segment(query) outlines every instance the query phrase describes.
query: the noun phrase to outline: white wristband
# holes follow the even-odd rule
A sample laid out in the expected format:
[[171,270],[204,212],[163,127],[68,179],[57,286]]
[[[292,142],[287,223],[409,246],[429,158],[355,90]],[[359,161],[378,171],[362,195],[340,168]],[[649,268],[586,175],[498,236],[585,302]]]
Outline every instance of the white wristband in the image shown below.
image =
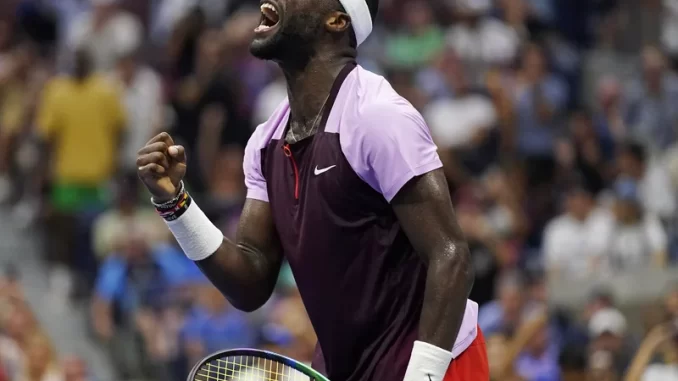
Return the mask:
[[403,381],[442,381],[446,373],[453,358],[452,353],[438,347],[422,341],[415,341],[406,373]]
[[224,239],[222,232],[210,221],[193,199],[187,210],[177,219],[173,221],[166,221],[167,225],[188,258],[194,261],[199,261],[207,258],[216,252],[222,243]]

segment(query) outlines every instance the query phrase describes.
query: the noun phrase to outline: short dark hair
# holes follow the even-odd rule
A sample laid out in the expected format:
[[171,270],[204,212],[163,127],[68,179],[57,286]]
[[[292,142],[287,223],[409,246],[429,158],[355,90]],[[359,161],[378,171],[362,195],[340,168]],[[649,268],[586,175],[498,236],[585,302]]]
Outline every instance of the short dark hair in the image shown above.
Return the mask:
[[619,150],[620,153],[629,155],[639,162],[641,163],[645,163],[647,159],[647,153],[645,147],[640,143],[633,141],[629,141],[621,144]]

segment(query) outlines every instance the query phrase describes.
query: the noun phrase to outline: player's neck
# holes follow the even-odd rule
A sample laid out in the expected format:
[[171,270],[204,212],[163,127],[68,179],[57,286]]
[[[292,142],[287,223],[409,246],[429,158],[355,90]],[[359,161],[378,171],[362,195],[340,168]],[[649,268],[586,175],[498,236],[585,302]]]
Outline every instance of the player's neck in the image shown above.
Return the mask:
[[292,128],[312,128],[313,123],[317,118],[326,101],[336,79],[344,66],[355,59],[354,57],[338,57],[334,55],[317,54],[302,67],[289,67],[281,66],[285,75],[291,112]]

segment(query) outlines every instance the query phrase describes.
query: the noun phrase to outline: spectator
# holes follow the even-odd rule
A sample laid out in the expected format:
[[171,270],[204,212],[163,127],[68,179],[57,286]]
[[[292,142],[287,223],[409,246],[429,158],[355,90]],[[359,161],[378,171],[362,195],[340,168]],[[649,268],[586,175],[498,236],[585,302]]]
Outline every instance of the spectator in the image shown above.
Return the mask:
[[497,284],[497,299],[483,306],[479,311],[479,316],[478,323],[482,331],[488,336],[495,334],[502,334],[509,335],[513,334],[525,317],[536,306],[525,296],[525,284],[521,275],[514,271],[508,271],[501,276]]
[[[554,370],[552,355],[546,353],[540,348],[547,328],[548,317],[545,311],[534,310],[530,317],[520,322],[513,334],[502,334],[491,336],[489,340],[492,344],[488,346],[488,356],[491,366],[491,379],[496,380],[518,380],[525,381],[554,379]],[[530,353],[540,354],[536,360]],[[491,354],[490,349],[495,353]],[[524,351],[528,348],[532,350]]]
[[503,258],[498,252],[500,249],[498,243],[492,241],[487,239],[486,232],[482,227],[481,216],[479,211],[465,205],[461,205],[457,209],[457,213],[459,224],[467,239],[470,251],[472,255],[476,279],[475,285],[471,292],[471,297],[481,306],[492,301],[495,293],[498,274],[505,265]]
[[493,3],[489,0],[455,0],[453,8],[453,12],[459,21],[448,30],[446,37],[447,43],[459,56],[465,66],[470,69],[470,82],[475,85],[480,84],[485,73],[489,68],[497,66],[506,66],[514,61],[518,53],[521,42],[521,38],[517,30],[495,18],[486,17],[491,9]]
[[678,294],[674,285],[665,296],[664,305],[664,313],[647,332],[646,336],[640,345],[628,370],[624,381],[660,381],[676,379],[678,375],[678,326],[675,311]]
[[[634,358],[623,381],[666,381],[678,379],[678,344],[676,341],[677,334],[675,324],[662,324],[653,329],[642,342]],[[666,352],[668,361],[664,363],[651,363],[653,357],[662,352]]]
[[664,50],[668,53],[670,58],[675,61],[676,57],[678,57],[678,39],[676,39],[676,35],[678,35],[678,1],[674,0],[662,0],[662,2],[665,13],[663,18],[661,39]]
[[547,59],[542,48],[534,43],[524,49],[521,61],[521,67],[517,77],[516,86],[513,90],[516,117],[517,145],[518,152],[527,160],[528,174],[532,184],[540,184],[551,179],[554,164],[553,157],[553,151],[555,139],[558,133],[558,122],[566,105],[568,95],[566,85],[557,77],[548,71]]
[[588,330],[591,341],[589,345],[589,355],[590,353],[589,365],[600,374],[611,372],[619,377],[623,375],[631,359],[632,354],[628,334],[628,329],[627,320],[621,312],[613,308],[609,308],[598,311],[594,314],[588,324]]
[[535,329],[535,330],[526,342],[524,347],[520,354],[517,358],[515,364],[516,373],[522,378],[527,381],[545,381],[549,380],[560,381],[561,378],[560,369],[558,365],[559,349],[553,335],[548,326],[544,324]]
[[405,2],[401,10],[404,23],[404,27],[392,35],[386,42],[385,48],[388,64],[401,69],[412,69],[429,62],[444,49],[444,36],[442,30],[435,24],[432,9],[426,1],[415,0]]
[[[569,122],[569,126],[574,154],[574,160],[568,168],[571,174],[577,173],[581,175],[585,183],[592,188],[595,193],[602,191],[606,184],[606,180],[611,177],[610,163],[612,158],[604,156],[604,146],[596,132],[591,115],[586,110],[579,110],[572,113]],[[567,171],[563,177],[569,177]]]
[[583,321],[589,322],[593,315],[594,315],[599,311],[605,309],[616,308],[616,304],[614,298],[612,294],[609,290],[604,287],[597,287],[592,291],[586,304],[583,313]]
[[78,249],[76,238],[80,232],[77,223],[85,213],[102,209],[107,200],[106,187],[117,169],[117,155],[125,125],[124,107],[114,85],[102,76],[92,73],[91,61],[85,50],[78,50],[76,57],[76,66],[72,76],[56,78],[47,84],[38,115],[37,125],[39,134],[47,146],[44,172],[50,171],[50,214],[47,224],[47,246],[48,258],[53,263],[74,267],[77,260],[86,262],[90,246]]
[[288,286],[282,290],[282,294],[280,299],[276,301],[270,313],[269,321],[264,332],[270,334],[272,329],[280,334],[288,334],[290,340],[284,348],[282,353],[284,353],[291,357],[310,364],[314,357],[317,338],[310,321],[305,311],[299,290],[294,286],[290,288],[288,282]]
[[664,229],[656,215],[644,211],[640,203],[637,184],[632,180],[625,178],[620,178],[614,186],[615,192],[615,200],[613,208],[614,221],[607,237],[607,260],[611,269],[627,271],[631,269],[653,265],[661,268],[666,264],[667,248],[667,237]]
[[93,71],[105,72],[114,68],[119,53],[131,46],[141,46],[143,29],[139,20],[133,15],[118,8],[118,0],[90,0],[92,6],[91,10],[80,15],[69,28],[67,40],[68,47],[73,51],[84,48],[92,58]]
[[147,243],[152,246],[159,244],[167,239],[168,229],[152,208],[140,207],[140,196],[139,183],[136,174],[119,176],[116,183],[115,201],[113,207],[102,214],[95,220],[92,232],[93,238],[94,252],[99,260],[104,260],[109,254],[117,252],[119,247],[115,246],[124,241],[125,234],[132,228],[142,233]]
[[240,118],[247,119],[253,114],[256,100],[258,96],[275,77],[275,72],[280,70],[278,66],[270,62],[260,60],[251,55],[249,49],[253,36],[252,26],[260,21],[261,13],[258,8],[243,7],[229,17],[220,32],[224,48],[222,52],[224,59],[224,66],[227,71],[238,74],[231,78],[233,91],[237,93],[237,104]]
[[[156,360],[162,356],[159,352],[158,346],[166,327],[161,324],[168,313],[179,301],[172,298],[180,288],[187,285],[190,273],[186,261],[169,246],[157,246],[152,248],[147,245],[143,233],[137,230],[128,230],[120,244],[120,252],[112,255],[105,260],[100,270],[91,309],[93,326],[97,335],[108,347],[122,377],[158,376],[167,368]],[[145,357],[139,358],[138,353],[145,353]],[[142,342],[142,348],[138,347],[138,342]]]
[[[16,266],[9,264],[3,267],[3,272],[0,276],[0,311],[7,311],[12,304],[17,301],[23,301],[24,299],[23,291],[20,280],[20,272]],[[2,317],[2,313],[0,313],[0,317]],[[4,308],[6,304],[8,306]]]
[[21,313],[18,309],[16,302],[10,303],[2,301],[3,308],[0,323],[0,369],[9,380],[17,380],[22,373],[25,366],[25,360],[23,351],[20,346],[20,342],[23,338],[26,330],[31,328],[27,326],[22,326],[20,320],[27,316],[16,316]]
[[[483,94],[476,91],[466,78],[466,74],[460,61],[453,54],[447,54],[442,60],[441,75],[451,96],[447,97],[440,97],[435,101],[429,102],[423,113],[435,140],[447,165],[454,165],[466,158],[470,161],[474,158],[484,157],[486,162],[492,160],[492,147],[487,147],[487,142],[490,138],[498,120],[496,111],[491,99]],[[482,162],[476,165],[482,167]]]
[[194,72],[195,63],[199,40],[206,26],[206,22],[204,12],[198,7],[194,7],[182,17],[181,16],[173,27],[171,35],[167,47],[171,76],[173,80],[184,78]]
[[619,80],[614,77],[606,76],[601,79],[597,85],[596,94],[597,97],[596,112],[594,116],[594,124],[597,136],[600,140],[603,152],[606,159],[612,159],[616,145],[627,139],[628,129],[625,123],[623,112],[622,99],[622,89]]
[[81,358],[74,356],[70,356],[65,358],[62,362],[63,374],[64,374],[63,381],[91,381],[92,379],[85,363]]
[[239,115],[235,96],[231,82],[220,73],[221,55],[222,47],[219,32],[215,30],[207,30],[199,39],[196,59],[195,72],[183,78],[179,84],[172,105],[176,117],[173,129],[175,139],[185,146],[189,155],[193,154],[197,165],[191,166],[186,178],[187,184],[197,193],[207,193],[213,179],[214,165],[222,149],[243,151],[251,132]]
[[562,371],[562,381],[577,381],[586,380],[586,356],[585,351],[580,348],[572,347],[563,350],[559,358],[559,364]]
[[565,192],[564,213],[552,220],[547,226],[544,233],[543,250],[543,258],[545,266],[551,276],[562,277],[586,277],[600,269],[605,260],[607,244],[605,240],[609,237],[612,215],[606,210],[598,206],[594,195],[584,184],[574,184]]
[[196,364],[202,357],[219,350],[234,348],[247,348],[256,346],[257,331],[249,320],[247,315],[234,309],[217,289],[210,285],[203,285],[198,292],[198,305],[189,313],[183,328],[183,336],[184,348],[189,364]]
[[678,122],[678,111],[673,105],[678,98],[678,78],[675,73],[670,71],[663,53],[654,47],[644,47],[642,54],[642,62],[643,66],[642,77],[635,80],[626,92],[625,96],[627,100],[627,123],[631,137],[640,140],[648,145],[652,156],[666,148],[677,139],[676,128]]
[[63,375],[58,365],[55,353],[51,343],[47,337],[40,332],[31,336],[28,340],[25,347],[26,355],[26,372],[23,378],[19,378],[20,381],[64,381]]
[[136,162],[138,150],[164,127],[162,117],[163,109],[162,102],[163,90],[160,78],[154,70],[140,61],[139,52],[140,47],[135,45],[123,48],[118,53],[118,58],[116,69],[113,73],[113,78],[121,87],[128,120],[127,133],[122,146],[122,170],[131,173],[135,173],[137,167]]
[[620,145],[617,156],[617,164],[620,174],[630,178],[637,182],[638,188],[638,196],[641,203],[647,212],[654,214],[665,220],[669,220],[673,218],[677,209],[676,200],[676,194],[669,177],[661,162],[651,158],[641,144],[633,142]]
[[3,315],[0,338],[0,364],[11,380],[17,380],[27,377],[26,372],[29,365],[28,350],[31,338],[40,333],[40,330],[32,313],[26,304],[20,300],[14,300],[4,312],[5,316]]
[[23,41],[8,53],[7,62],[0,64],[0,196],[0,203],[7,201],[14,191],[10,175],[15,172],[15,157],[21,142],[21,138],[25,137],[32,120],[34,110],[39,93],[45,80],[45,73],[38,69],[36,62],[40,62],[36,48],[31,42]]

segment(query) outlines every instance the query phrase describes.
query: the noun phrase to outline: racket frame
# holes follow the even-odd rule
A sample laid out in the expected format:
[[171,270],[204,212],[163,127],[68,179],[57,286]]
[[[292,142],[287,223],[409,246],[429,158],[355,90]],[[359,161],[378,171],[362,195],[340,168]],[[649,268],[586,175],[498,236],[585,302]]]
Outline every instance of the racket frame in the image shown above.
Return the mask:
[[238,349],[233,349],[220,351],[210,354],[204,358],[194,366],[188,376],[187,381],[194,381],[197,374],[204,365],[212,361],[229,357],[242,356],[253,357],[275,361],[298,371],[316,381],[330,381],[328,378],[309,366],[291,358],[272,352],[263,350],[244,348],[240,348]]

